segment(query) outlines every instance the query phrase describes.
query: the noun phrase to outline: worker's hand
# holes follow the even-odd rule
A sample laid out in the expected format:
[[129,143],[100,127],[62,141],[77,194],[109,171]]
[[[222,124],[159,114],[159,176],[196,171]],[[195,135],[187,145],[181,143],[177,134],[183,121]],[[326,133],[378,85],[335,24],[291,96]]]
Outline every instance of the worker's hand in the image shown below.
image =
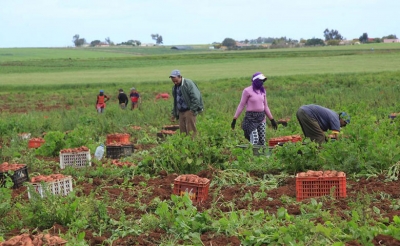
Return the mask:
[[271,121],[271,124],[274,130],[277,130],[278,126],[275,120],[273,119],[269,120]]
[[231,125],[232,130],[236,129],[235,128],[236,123],[236,119],[233,119]]
[[171,116],[170,121],[173,122],[177,119],[173,116]]

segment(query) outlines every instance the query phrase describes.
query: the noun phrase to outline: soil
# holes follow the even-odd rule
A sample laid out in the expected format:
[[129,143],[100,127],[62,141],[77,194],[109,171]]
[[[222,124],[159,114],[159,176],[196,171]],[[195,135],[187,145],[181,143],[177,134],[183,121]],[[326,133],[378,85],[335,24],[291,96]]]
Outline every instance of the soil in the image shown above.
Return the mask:
[[[206,201],[199,203],[194,203],[199,211],[203,211],[217,205],[223,211],[229,212],[232,208],[227,205],[227,201],[233,201],[237,209],[265,210],[269,213],[276,213],[278,208],[285,207],[290,215],[297,215],[301,213],[299,204],[284,202],[281,198],[283,195],[296,199],[296,187],[295,178],[288,178],[281,182],[278,188],[267,191],[266,198],[253,201],[239,199],[249,192],[254,193],[260,190],[260,186],[248,186],[241,184],[225,187],[211,187]],[[377,202],[372,202],[368,206],[378,208],[382,217],[386,217],[392,222],[395,215],[400,216],[400,210],[395,210],[390,206],[391,202],[380,194],[387,194],[396,199],[400,199],[400,181],[385,182],[383,177],[376,177],[367,179],[363,178],[357,181],[347,180],[347,198],[329,199],[317,198],[318,202],[322,200],[324,209],[336,216],[341,216],[346,220],[351,219],[342,211],[349,209],[349,203],[354,201],[367,194],[375,194]],[[138,199],[143,203],[151,207],[151,202],[156,196],[163,200],[169,200],[173,190],[173,181],[179,175],[160,172],[158,176],[147,180],[142,176],[135,176],[129,182],[130,186],[140,186],[141,182],[145,182],[148,193],[144,194],[132,194],[134,191],[123,188],[113,188],[123,183],[124,179],[118,179],[106,182],[100,178],[94,178],[92,183],[85,182],[77,183],[74,189],[79,191],[78,196],[88,195],[94,191],[98,199],[107,191],[111,197],[118,197],[122,195],[125,201],[133,203]],[[166,232],[161,229],[157,229],[152,232],[136,236],[127,236],[114,241],[113,245],[158,245],[159,241],[166,236]],[[238,237],[207,232],[201,235],[201,239],[204,245],[241,245]],[[106,232],[100,237],[91,231],[87,229],[85,239],[92,245],[101,245],[111,234]],[[384,235],[377,235],[371,242],[375,245],[400,245],[400,241],[390,236]],[[137,219],[147,212],[127,206],[125,213]],[[68,232],[68,227],[55,224],[51,230],[53,234]],[[207,170],[196,174],[201,177],[212,179],[215,174],[216,170]],[[13,198],[26,192],[26,187],[21,187],[13,191]],[[110,218],[118,219],[118,211],[108,208]],[[7,234],[7,238],[19,234],[20,230],[14,230]],[[345,245],[362,245],[354,239]],[[211,194],[217,192],[218,199],[213,201]],[[323,219],[316,219],[315,223],[324,223]],[[300,204],[310,202],[310,200],[303,200]]]

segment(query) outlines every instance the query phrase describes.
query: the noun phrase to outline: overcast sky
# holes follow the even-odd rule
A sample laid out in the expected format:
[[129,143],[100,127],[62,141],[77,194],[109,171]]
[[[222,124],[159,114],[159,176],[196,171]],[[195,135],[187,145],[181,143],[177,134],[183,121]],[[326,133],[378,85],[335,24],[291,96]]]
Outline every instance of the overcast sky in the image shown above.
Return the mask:
[[155,43],[151,38],[151,34],[161,34],[165,45],[194,44],[209,44],[213,42],[221,42],[228,37],[236,40],[253,39],[260,37],[285,37],[295,39],[323,38],[323,32],[326,28],[338,30],[341,35],[347,39],[357,38],[366,32],[370,38],[386,36],[390,34],[394,34],[400,37],[400,0],[239,0],[112,0],[0,0],[0,47],[64,47],[73,45],[73,36],[77,34],[88,42],[95,40],[103,41],[108,37],[115,43],[120,43],[131,39],[138,40],[144,43]]

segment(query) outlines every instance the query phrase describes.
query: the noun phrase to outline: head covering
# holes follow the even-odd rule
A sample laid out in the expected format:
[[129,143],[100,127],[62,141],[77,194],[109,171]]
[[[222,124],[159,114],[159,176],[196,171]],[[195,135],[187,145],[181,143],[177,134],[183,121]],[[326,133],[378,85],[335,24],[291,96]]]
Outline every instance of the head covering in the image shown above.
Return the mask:
[[132,87],[131,90],[136,90],[135,87]]
[[181,74],[179,70],[173,70],[170,75],[169,78],[173,77],[177,77],[182,75]]
[[104,93],[104,90],[100,90],[100,93]]
[[342,119],[348,124],[350,123],[350,118],[351,120],[350,114],[349,116],[346,112],[342,112],[339,114],[339,118]]
[[256,93],[256,90],[260,90],[263,93],[265,93],[265,87],[264,89],[263,84],[267,79],[267,77],[260,72],[256,72],[252,77],[252,83],[253,89]]

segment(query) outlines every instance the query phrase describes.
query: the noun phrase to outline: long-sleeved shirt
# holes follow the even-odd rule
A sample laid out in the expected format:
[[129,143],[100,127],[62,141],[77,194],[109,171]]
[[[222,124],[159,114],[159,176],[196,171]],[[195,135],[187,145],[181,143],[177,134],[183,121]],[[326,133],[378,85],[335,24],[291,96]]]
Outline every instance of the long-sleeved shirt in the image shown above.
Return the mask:
[[125,103],[123,104],[127,105],[128,103],[128,99],[127,95],[123,92],[120,92],[118,95],[119,104]]
[[237,108],[236,112],[233,119],[237,119],[240,115],[245,107],[246,107],[246,111],[259,112],[265,112],[266,115],[270,120],[274,118],[273,117],[271,112],[268,106],[266,95],[266,93],[262,93],[258,90],[257,89],[257,93],[254,91],[252,86],[248,86],[250,87],[247,87],[243,90],[241,100]]

